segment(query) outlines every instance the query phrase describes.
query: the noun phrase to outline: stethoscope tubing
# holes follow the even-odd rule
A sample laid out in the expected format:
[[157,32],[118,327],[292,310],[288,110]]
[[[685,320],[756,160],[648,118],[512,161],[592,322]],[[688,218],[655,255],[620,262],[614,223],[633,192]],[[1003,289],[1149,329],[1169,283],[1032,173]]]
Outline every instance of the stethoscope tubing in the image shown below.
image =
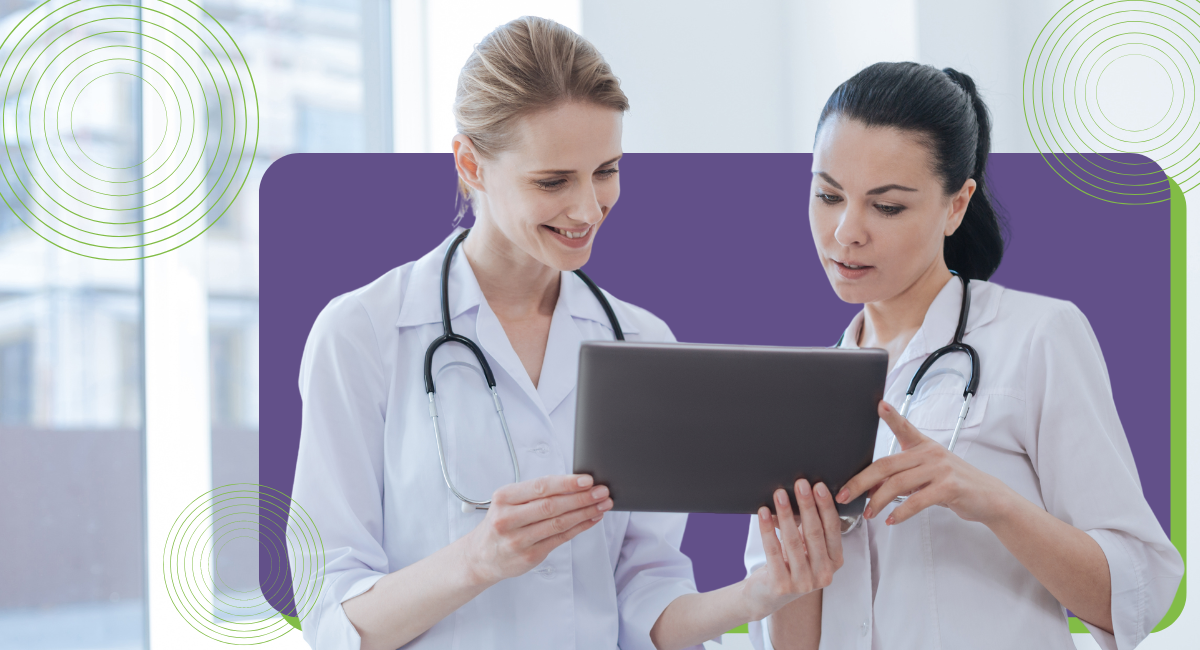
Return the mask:
[[[462,503],[463,512],[469,512],[476,509],[487,509],[492,501],[471,499],[458,490],[451,478],[447,463],[436,404],[432,367],[434,353],[443,344],[452,342],[464,345],[473,353],[482,369],[498,415],[513,466],[514,483],[520,482],[520,468],[502,404],[496,389],[495,377],[480,348],[470,338],[453,333],[449,309],[449,271],[455,250],[468,235],[471,229],[466,229],[449,244],[442,263],[440,278],[440,301],[443,335],[434,340],[427,349],[424,361],[424,380],[442,475],[447,486]],[[624,335],[612,306],[595,283],[581,270],[575,270],[575,274],[580,277],[600,303],[608,318],[616,339],[624,341]]]
[[[913,397],[920,382],[935,362],[943,356],[956,352],[966,353],[971,361],[971,376],[963,393],[963,401],[952,436],[946,449],[953,454],[963,425],[968,414],[980,380],[980,357],[973,347],[963,342],[970,308],[970,294],[969,279],[951,270],[962,282],[963,297],[961,301],[959,317],[952,342],[932,353],[921,365],[911,380],[899,412],[901,417],[907,418]],[[860,526],[863,519],[860,514],[842,534],[847,534]],[[898,440],[894,434],[888,448],[888,456],[895,453]],[[903,495],[895,498],[892,502],[903,503],[909,495]],[[842,340],[840,338],[836,347],[840,347]],[[843,516],[843,521],[849,520]]]

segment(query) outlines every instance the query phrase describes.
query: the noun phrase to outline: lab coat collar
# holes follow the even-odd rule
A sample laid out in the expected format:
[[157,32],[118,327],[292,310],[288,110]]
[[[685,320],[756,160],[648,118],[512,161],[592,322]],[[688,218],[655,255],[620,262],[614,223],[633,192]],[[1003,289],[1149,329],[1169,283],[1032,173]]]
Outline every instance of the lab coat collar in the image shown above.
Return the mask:
[[[451,241],[461,233],[464,228],[456,228],[441,244],[414,263],[408,280],[396,325],[398,328],[441,322],[440,283],[441,268],[446,251]],[[449,299],[450,315],[452,320],[468,310],[479,305],[482,299],[482,292],[460,244],[452,260],[449,276]]]
[[[611,332],[611,324],[601,305],[583,281],[572,272],[562,272],[559,296],[552,319],[540,381],[535,389],[498,320],[483,296],[473,271],[460,246],[451,263],[449,300],[451,320],[472,308],[478,307],[476,331],[477,342],[548,416],[574,389],[577,382],[578,349],[585,336],[575,319],[595,321]],[[447,245],[463,230],[459,227],[436,248],[414,263],[395,326],[406,327],[440,322],[440,272]],[[634,334],[640,332],[623,305],[608,295],[624,334]]]
[[[571,316],[596,322],[611,332],[612,328],[610,321],[599,301],[583,281],[574,272],[563,272],[561,280],[560,298],[565,298],[567,308]],[[617,317],[618,322],[624,334],[639,333],[639,329],[629,315],[628,310],[609,293],[601,289],[610,303]]]
[[[562,272],[559,299],[556,305],[547,342],[545,359],[554,361],[543,364],[542,373],[536,391],[548,415],[576,388],[577,381],[580,345],[585,339],[584,331],[576,319],[592,321],[599,324],[608,332],[612,331],[611,323],[598,300],[584,282],[572,272]],[[638,333],[638,329],[628,315],[628,311],[610,295],[606,295],[616,314],[624,334]],[[612,334],[607,334],[602,340],[611,340]]]
[[[441,244],[414,263],[396,324],[398,328],[441,322],[440,301],[440,279],[441,267],[446,250],[453,238],[463,231],[461,227],[455,229]],[[611,324],[601,305],[582,280],[572,272],[561,272],[560,302],[565,301],[566,313],[573,317],[594,321],[611,331]],[[480,304],[483,298],[478,282],[460,246],[451,263],[449,278],[450,285],[449,298],[451,319]],[[626,310],[609,294],[605,292],[617,316],[624,333],[629,334],[640,332]],[[556,315],[560,311],[556,305]]]
[[[960,279],[952,276],[932,302],[920,327],[893,367],[897,369],[912,359],[923,357],[948,344],[953,340],[961,305],[962,284]],[[993,320],[997,315],[1003,287],[983,280],[973,280],[968,284],[972,292],[965,336],[977,328]],[[844,332],[841,347],[856,349],[858,336],[865,317],[865,311],[860,309]]]

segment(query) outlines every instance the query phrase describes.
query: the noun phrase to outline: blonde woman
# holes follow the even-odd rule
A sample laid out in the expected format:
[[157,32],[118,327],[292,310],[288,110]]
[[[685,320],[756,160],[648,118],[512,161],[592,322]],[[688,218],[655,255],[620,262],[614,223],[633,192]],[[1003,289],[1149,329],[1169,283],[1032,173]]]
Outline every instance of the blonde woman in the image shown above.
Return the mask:
[[[304,639],[317,650],[420,648],[668,649],[696,645],[743,623],[762,618],[798,597],[828,584],[842,557],[836,510],[826,486],[798,482],[799,523],[783,490],[776,495],[783,533],[763,535],[766,567],[738,585],[697,595],[689,559],[679,551],[686,515],[616,512],[606,489],[585,475],[571,475],[576,367],[581,340],[612,340],[619,326],[628,340],[673,341],[669,327],[650,313],[590,287],[572,271],[586,264],[599,229],[618,199],[622,117],[629,104],[607,64],[590,43],[555,22],[527,16],[500,27],[480,43],[461,72],[454,109],[459,131],[452,142],[460,183],[474,205],[475,223],[469,232],[457,230],[429,254],[331,302],[316,319],[305,349],[300,376],[303,422],[294,494],[319,527],[325,560],[324,588],[314,610],[303,622]],[[758,518],[764,532],[775,530],[765,507]],[[449,334],[456,337],[430,351],[431,343]]]

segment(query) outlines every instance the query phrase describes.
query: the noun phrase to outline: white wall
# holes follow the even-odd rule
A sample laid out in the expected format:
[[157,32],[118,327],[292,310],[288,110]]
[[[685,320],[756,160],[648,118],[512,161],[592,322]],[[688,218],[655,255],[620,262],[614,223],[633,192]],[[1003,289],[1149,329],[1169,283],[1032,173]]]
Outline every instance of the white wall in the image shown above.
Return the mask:
[[973,76],[994,114],[993,150],[1000,152],[1035,151],[1024,122],[1021,100],[1021,75],[1030,46],[1057,6],[1050,0],[862,0],[835,2],[793,2],[770,0],[736,3],[709,0],[647,3],[635,0],[583,1],[582,31],[608,59],[631,100],[632,109],[626,118],[624,145],[627,151],[690,152],[811,152],[813,130],[822,105],[837,85],[865,66],[878,61],[913,60],[942,67],[955,67]]
[[787,23],[780,18],[787,12],[787,3],[777,0],[733,4],[723,0],[700,0],[685,3],[617,0],[582,3],[582,33],[603,52],[632,102],[624,124],[624,150],[631,152],[772,152],[789,151],[790,136],[787,40]]

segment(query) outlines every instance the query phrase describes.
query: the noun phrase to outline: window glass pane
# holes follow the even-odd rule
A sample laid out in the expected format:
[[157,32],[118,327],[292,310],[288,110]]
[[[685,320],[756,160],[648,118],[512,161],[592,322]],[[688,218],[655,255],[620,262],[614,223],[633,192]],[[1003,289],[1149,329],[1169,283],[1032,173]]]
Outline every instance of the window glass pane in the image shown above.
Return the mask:
[[[0,559],[0,650],[79,649],[141,649],[144,645],[144,541],[142,482],[141,279],[138,261],[94,261],[49,245],[22,223],[39,200],[46,205],[53,180],[35,158],[46,157],[51,138],[65,167],[64,152],[87,169],[86,158],[113,168],[137,165],[136,88],[131,74],[98,75],[88,85],[78,84],[80,106],[69,120],[47,121],[47,130],[28,129],[17,144],[13,122],[43,110],[31,88],[37,78],[10,92],[3,108],[8,146],[0,189],[0,397]],[[0,32],[8,34],[38,2],[9,0],[0,4]],[[104,27],[74,25],[72,36],[92,35],[95,45],[132,45],[131,34],[100,34]],[[61,27],[42,42],[64,31]],[[11,53],[7,44],[0,56]]]
[[[380,108],[367,106],[368,77],[378,86],[388,83],[382,75],[368,75],[363,68],[372,64],[365,52],[379,52],[380,29],[364,30],[364,8],[377,0],[300,0],[266,3],[243,0],[207,0],[201,4],[226,27],[237,42],[252,72],[259,99],[260,130],[258,151],[250,179],[232,207],[206,236],[208,305],[209,381],[213,487],[258,481],[258,182],[275,159],[292,152],[325,153],[391,149],[369,146],[380,136],[368,132],[368,123],[381,123],[382,116],[367,114]],[[218,559],[219,589],[250,591],[257,590],[258,550],[252,543],[223,550]],[[377,95],[391,89],[371,88]]]

